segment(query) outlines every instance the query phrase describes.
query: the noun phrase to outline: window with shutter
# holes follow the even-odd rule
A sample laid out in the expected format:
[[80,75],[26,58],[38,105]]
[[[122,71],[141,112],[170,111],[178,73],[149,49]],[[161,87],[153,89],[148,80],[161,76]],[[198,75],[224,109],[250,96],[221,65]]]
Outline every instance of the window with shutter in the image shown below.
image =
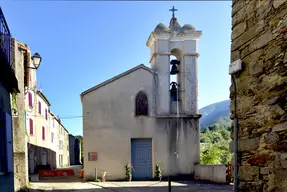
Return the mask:
[[33,130],[33,121],[34,120],[30,119],[29,120],[30,134],[30,135],[34,135]]
[[41,116],[41,102],[39,100],[38,105],[38,112]]
[[45,140],[45,128],[46,127],[42,126],[42,139]]
[[48,120],[47,108],[46,110],[45,108],[45,119]]
[[32,93],[30,91],[28,94],[28,104],[31,108],[32,106]]

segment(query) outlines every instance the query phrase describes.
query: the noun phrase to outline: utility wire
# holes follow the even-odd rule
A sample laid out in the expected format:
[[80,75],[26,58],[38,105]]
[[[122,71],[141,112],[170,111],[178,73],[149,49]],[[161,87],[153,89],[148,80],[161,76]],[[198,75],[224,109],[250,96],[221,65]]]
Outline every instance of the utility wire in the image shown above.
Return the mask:
[[[55,119],[72,119],[77,118],[81,118],[84,116],[67,116],[63,117],[59,116],[60,117]],[[45,118],[45,115],[35,115],[27,114],[28,117],[32,117],[30,116],[35,117],[41,117]],[[51,120],[55,118],[51,117],[47,118],[50,119],[51,119]]]

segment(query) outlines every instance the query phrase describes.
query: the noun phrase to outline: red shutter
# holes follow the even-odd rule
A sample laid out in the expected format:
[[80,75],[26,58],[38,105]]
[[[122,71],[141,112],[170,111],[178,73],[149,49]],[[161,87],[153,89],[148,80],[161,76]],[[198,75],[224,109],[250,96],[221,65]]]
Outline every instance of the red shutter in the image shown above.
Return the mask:
[[38,105],[38,111],[40,115],[41,113],[41,102],[39,100]]
[[32,95],[29,91],[28,96],[28,103],[31,108],[32,106]]
[[48,120],[47,108],[46,110],[45,108],[45,119]]
[[45,128],[46,127],[42,126],[42,139],[45,140]]
[[30,135],[33,135],[33,120],[31,119],[29,119],[30,133]]

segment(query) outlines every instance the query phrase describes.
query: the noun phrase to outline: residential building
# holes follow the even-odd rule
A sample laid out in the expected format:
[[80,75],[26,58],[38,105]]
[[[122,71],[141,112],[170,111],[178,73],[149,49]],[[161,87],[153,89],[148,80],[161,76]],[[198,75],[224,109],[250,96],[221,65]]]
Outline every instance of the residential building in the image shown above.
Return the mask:
[[155,171],[156,164],[161,163],[163,177],[167,177],[169,174],[180,179],[189,178],[194,172],[194,165],[200,163],[200,143],[199,120],[201,116],[198,111],[198,81],[197,77],[198,53],[198,41],[202,33],[189,23],[181,26],[173,14],[169,26],[159,23],[151,33],[146,43],[150,50],[150,68],[142,64],[135,67],[85,91],[81,95],[83,114],[84,173],[85,180],[95,180],[94,168],[107,172],[110,180],[121,180],[126,178],[124,167],[131,162],[134,169],[132,178],[136,180],[153,179]]
[[[55,152],[50,149],[51,140],[50,137],[50,129],[49,112],[49,108],[50,104],[48,100],[43,93],[35,88],[33,89],[28,89],[26,96],[26,112],[27,116],[26,120],[28,129],[27,128],[28,140],[29,162],[29,172],[32,173],[36,172],[40,169],[50,169],[51,165],[55,165],[56,161],[56,156]],[[33,76],[35,77],[35,71]]]
[[81,151],[80,140],[76,138],[76,137],[71,134],[69,134],[69,149],[70,161],[70,165],[78,165],[82,164],[80,162],[81,156],[80,158],[81,154]]
[[50,149],[55,152],[56,157],[52,156],[50,158],[50,162],[54,162],[53,161],[55,158],[56,160],[51,166],[52,169],[56,169],[57,167],[57,159],[59,148],[58,137],[59,123],[57,117],[50,111],[49,110],[50,118],[50,134]]
[[[56,152],[51,149],[50,126],[50,116],[49,111],[50,103],[47,98],[42,91],[37,89],[36,70],[29,70],[29,85],[26,90],[25,97],[26,119],[28,150],[28,161],[29,173],[37,173],[39,169],[50,169],[56,166]],[[29,68],[33,68],[31,61],[30,64]]]
[[12,104],[10,94],[15,96],[19,91],[18,87],[18,83],[11,60],[11,52],[10,54],[11,46],[11,34],[3,13],[0,6],[0,191],[14,191],[14,175],[13,144],[15,140],[13,140],[12,121],[12,113],[11,108]]
[[69,133],[63,125],[59,119],[58,139],[59,145],[57,159],[58,157],[57,163],[57,167],[65,167],[70,165],[69,148]]

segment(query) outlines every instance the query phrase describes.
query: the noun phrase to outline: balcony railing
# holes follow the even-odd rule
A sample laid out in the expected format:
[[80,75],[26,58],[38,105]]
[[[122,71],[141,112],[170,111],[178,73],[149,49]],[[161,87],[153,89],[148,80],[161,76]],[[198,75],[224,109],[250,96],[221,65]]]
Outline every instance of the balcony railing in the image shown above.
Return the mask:
[[0,55],[1,57],[5,57],[6,62],[10,65],[10,45],[11,35],[7,24],[3,13],[1,7],[0,8]]
[[0,81],[6,88],[10,93],[14,92],[15,93],[19,92],[18,81],[16,77],[14,67],[13,69],[11,64],[12,64],[10,55],[11,45],[11,34],[2,11],[1,6],[0,9]]

